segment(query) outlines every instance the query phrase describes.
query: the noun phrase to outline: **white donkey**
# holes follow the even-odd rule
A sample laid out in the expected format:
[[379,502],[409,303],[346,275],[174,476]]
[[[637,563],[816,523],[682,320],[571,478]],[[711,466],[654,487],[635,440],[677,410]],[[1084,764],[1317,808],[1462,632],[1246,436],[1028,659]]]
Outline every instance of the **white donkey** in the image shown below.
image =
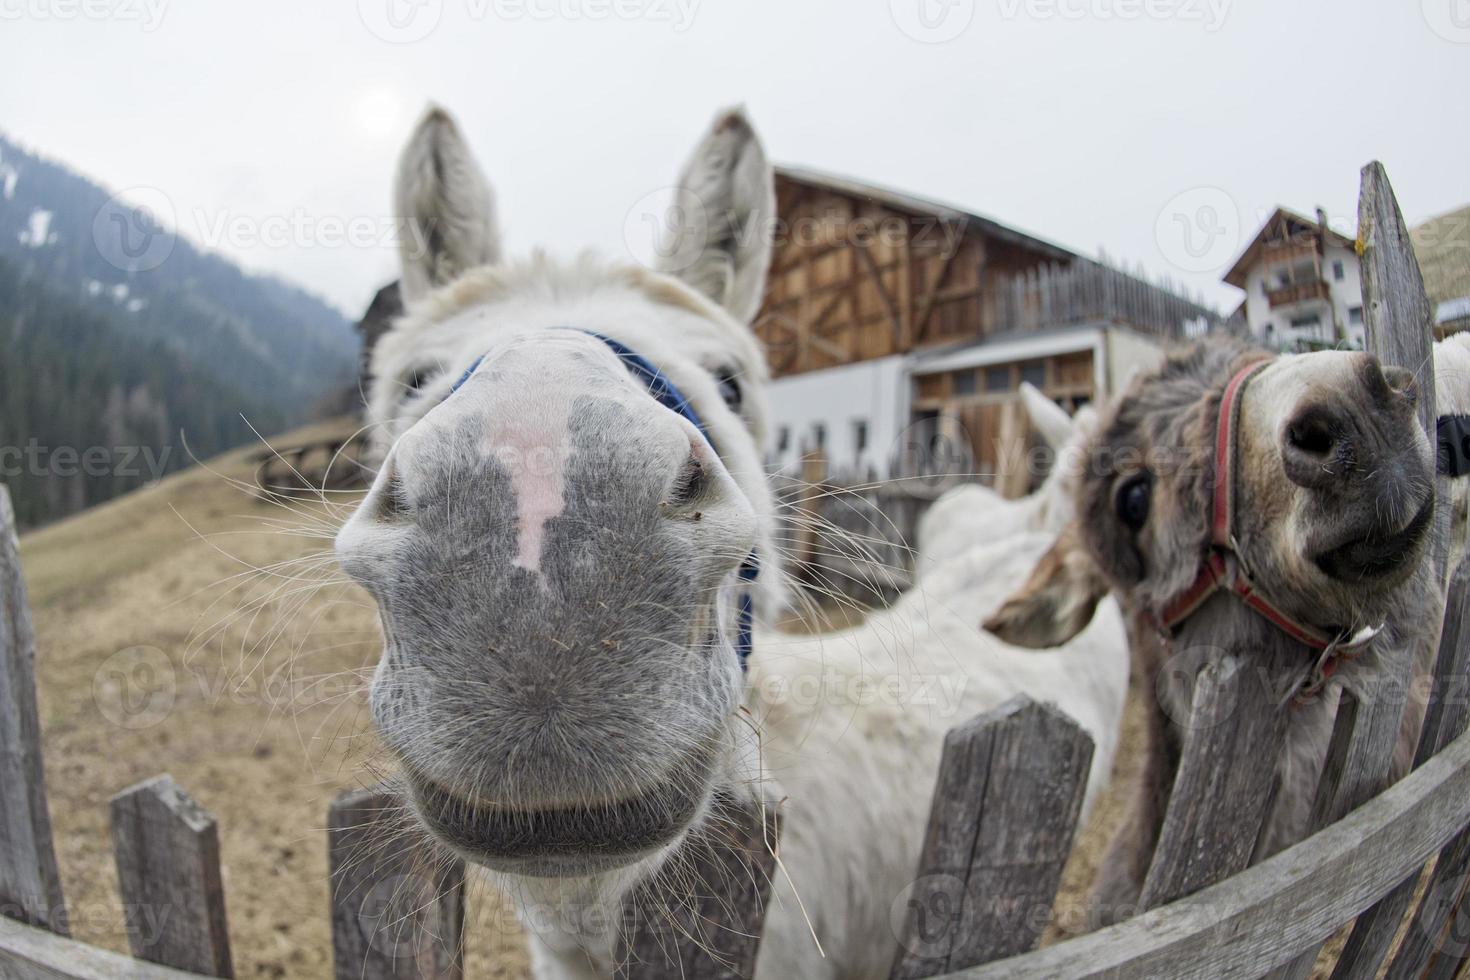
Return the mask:
[[[539,978],[607,977],[616,965],[607,923],[632,886],[659,872],[720,795],[785,797],[782,862],[756,973],[765,979],[886,977],[897,947],[888,909],[913,877],[944,732],[1017,693],[1055,702],[1089,731],[1096,744],[1092,793],[1109,771],[1128,675],[1121,623],[1102,614],[1066,648],[1044,655],[1005,646],[975,625],[1025,573],[1018,554],[1040,554],[1050,540],[1017,537],[955,572],[949,598],[919,593],[843,635],[798,638],[747,623],[752,589],[757,617],[775,603],[781,575],[773,498],[761,469],[766,368],[749,324],[761,303],[774,204],[770,167],[741,112],[721,113],[682,176],[665,273],[594,261],[502,263],[489,190],[450,118],[435,109],[419,125],[402,157],[396,199],[428,250],[403,253],[402,281],[409,311],[377,344],[369,403],[384,459],[370,491],[337,536],[339,560],[377,601],[386,642],[371,688],[371,712],[383,742],[398,761],[411,810],[432,837],[490,873],[516,904],[530,935]],[[984,586],[989,567],[1005,570],[999,585]]]
[[[1459,333],[1435,344],[1436,398],[1439,416],[1470,416],[1470,333]],[[1446,582],[1453,577],[1470,553],[1470,478],[1453,480],[1451,489],[1452,511],[1449,556]]]
[[964,483],[943,493],[925,512],[917,524],[915,570],[921,578],[936,567],[974,547],[1014,533],[1037,532],[1056,534],[1075,517],[1074,497],[1084,450],[1096,427],[1097,413],[1091,406],[1082,407],[1073,417],[1029,383],[1022,383],[1019,393],[1029,418],[1055,456],[1047,478],[1035,492],[1015,500],[1006,499],[994,490],[978,483]]

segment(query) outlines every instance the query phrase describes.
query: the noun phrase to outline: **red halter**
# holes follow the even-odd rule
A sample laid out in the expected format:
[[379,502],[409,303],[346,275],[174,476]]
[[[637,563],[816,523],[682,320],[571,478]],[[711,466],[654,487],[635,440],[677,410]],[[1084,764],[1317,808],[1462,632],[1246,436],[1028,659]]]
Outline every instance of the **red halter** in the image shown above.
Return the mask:
[[1169,602],[1157,617],[1157,625],[1166,636],[1193,613],[1215,592],[1223,588],[1288,636],[1320,654],[1315,671],[1298,698],[1308,698],[1317,693],[1337,669],[1340,658],[1350,656],[1370,640],[1378,630],[1364,630],[1350,636],[1345,632],[1332,637],[1308,624],[1297,621],[1268,600],[1252,580],[1240,558],[1233,530],[1236,471],[1236,433],[1243,390],[1248,382],[1272,361],[1266,358],[1243,367],[1231,379],[1224,392],[1219,411],[1214,458],[1214,483],[1211,507],[1211,545],[1191,586]]

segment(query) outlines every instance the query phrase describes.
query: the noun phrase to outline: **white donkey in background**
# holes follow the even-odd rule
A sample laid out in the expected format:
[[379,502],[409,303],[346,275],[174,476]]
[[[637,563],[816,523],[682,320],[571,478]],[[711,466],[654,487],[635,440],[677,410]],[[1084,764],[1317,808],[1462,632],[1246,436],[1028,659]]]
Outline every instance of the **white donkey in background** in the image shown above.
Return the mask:
[[1073,417],[1029,383],[1020,385],[1021,400],[1031,421],[1055,455],[1052,468],[1040,487],[1028,496],[1012,500],[979,483],[964,483],[945,492],[924,512],[916,527],[915,572],[919,578],[972,548],[1015,533],[1058,533],[1075,517],[1074,495],[1086,446],[1096,428],[1097,412],[1090,406],[1081,407]]
[[[384,459],[371,489],[336,539],[341,565],[370,592],[380,611],[385,647],[370,690],[374,724],[400,767],[405,798],[431,837],[492,874],[527,922],[538,978],[607,977],[615,966],[607,924],[633,885],[678,865],[671,857],[720,796],[786,798],[779,877],[756,972],[765,979],[886,977],[897,948],[888,909],[913,877],[945,731],[1018,693],[1059,704],[1096,742],[1090,794],[1105,780],[1115,745],[1128,673],[1121,623],[1104,612],[1066,648],[1044,654],[1005,646],[975,625],[1025,574],[1016,556],[1050,543],[1033,535],[966,555],[946,594],[914,594],[858,628],[823,637],[794,637],[757,625],[747,643],[745,595],[754,588],[756,618],[774,608],[782,579],[773,498],[762,470],[766,367],[749,325],[761,302],[774,210],[771,168],[742,113],[721,113],[684,171],[665,272],[592,260],[502,262],[491,193],[450,118],[435,109],[418,126],[401,160],[396,201],[428,249],[403,253],[402,281],[409,311],[376,345],[368,404]],[[1003,569],[1002,582],[986,585],[986,568]]]
[[[1437,411],[1441,417],[1452,415],[1470,416],[1470,333],[1461,332],[1436,343],[1434,349]],[[1451,527],[1446,583],[1452,578],[1470,554],[1470,478],[1451,481]]]

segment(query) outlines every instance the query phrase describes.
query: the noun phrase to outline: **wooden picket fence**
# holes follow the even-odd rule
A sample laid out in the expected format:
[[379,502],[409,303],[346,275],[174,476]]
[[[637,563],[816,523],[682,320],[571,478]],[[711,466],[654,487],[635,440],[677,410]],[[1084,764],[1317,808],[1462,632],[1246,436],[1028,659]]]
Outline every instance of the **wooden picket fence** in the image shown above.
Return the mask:
[[[1176,780],[1137,915],[1122,923],[1037,950],[1076,829],[1093,746],[1076,724],[1050,707],[1020,699],[954,728],[945,741],[922,853],[906,903],[894,979],[1308,977],[1326,939],[1350,927],[1333,980],[1377,977],[1455,978],[1470,958],[1470,740],[1465,680],[1470,674],[1470,577],[1463,573],[1451,587],[1427,718],[1413,772],[1393,786],[1387,778],[1402,700],[1343,697],[1313,816],[1314,835],[1256,866],[1247,867],[1272,793],[1270,759],[1283,738],[1282,711],[1255,689],[1249,671],[1208,667],[1202,672]],[[121,898],[128,908],[161,910],[156,932],[131,929],[132,958],[70,939],[47,810],[34,685],[34,647],[8,497],[0,487],[0,883],[0,976],[138,980],[233,975],[215,820],[166,775],[122,791],[111,802],[111,823]],[[463,976],[464,868],[402,841],[403,811],[386,787],[343,794],[329,809],[328,830],[336,975],[344,980]],[[691,868],[679,895],[642,888],[616,923],[621,974],[646,980],[750,977],[755,963],[779,834],[775,807],[729,804],[722,821],[689,841]],[[1364,168],[1360,234],[1370,344],[1385,361],[1417,369],[1425,425],[1434,422],[1430,319],[1408,235],[1381,166]],[[1444,523],[1434,560],[1445,567]]]

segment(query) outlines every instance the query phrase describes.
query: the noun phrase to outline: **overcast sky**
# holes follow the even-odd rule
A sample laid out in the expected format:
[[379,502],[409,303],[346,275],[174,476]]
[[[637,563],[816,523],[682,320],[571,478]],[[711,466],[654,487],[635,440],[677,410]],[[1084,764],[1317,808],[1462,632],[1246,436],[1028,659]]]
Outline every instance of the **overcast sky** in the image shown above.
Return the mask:
[[1106,253],[1185,283],[1227,312],[1241,295],[1217,280],[1271,206],[1326,207],[1340,231],[1353,231],[1359,166],[1382,158],[1411,223],[1470,202],[1470,3],[1465,0],[338,0],[330,4],[283,0],[0,0],[0,129],[116,189],[163,201],[183,233],[256,269],[281,272],[355,315],[394,270],[388,209],[391,171],[402,139],[426,102],[437,100],[457,115],[499,194],[507,247],[648,253],[635,216],[668,184],[717,106],[745,102],[774,160],[820,168],[954,203],[1089,254]]

